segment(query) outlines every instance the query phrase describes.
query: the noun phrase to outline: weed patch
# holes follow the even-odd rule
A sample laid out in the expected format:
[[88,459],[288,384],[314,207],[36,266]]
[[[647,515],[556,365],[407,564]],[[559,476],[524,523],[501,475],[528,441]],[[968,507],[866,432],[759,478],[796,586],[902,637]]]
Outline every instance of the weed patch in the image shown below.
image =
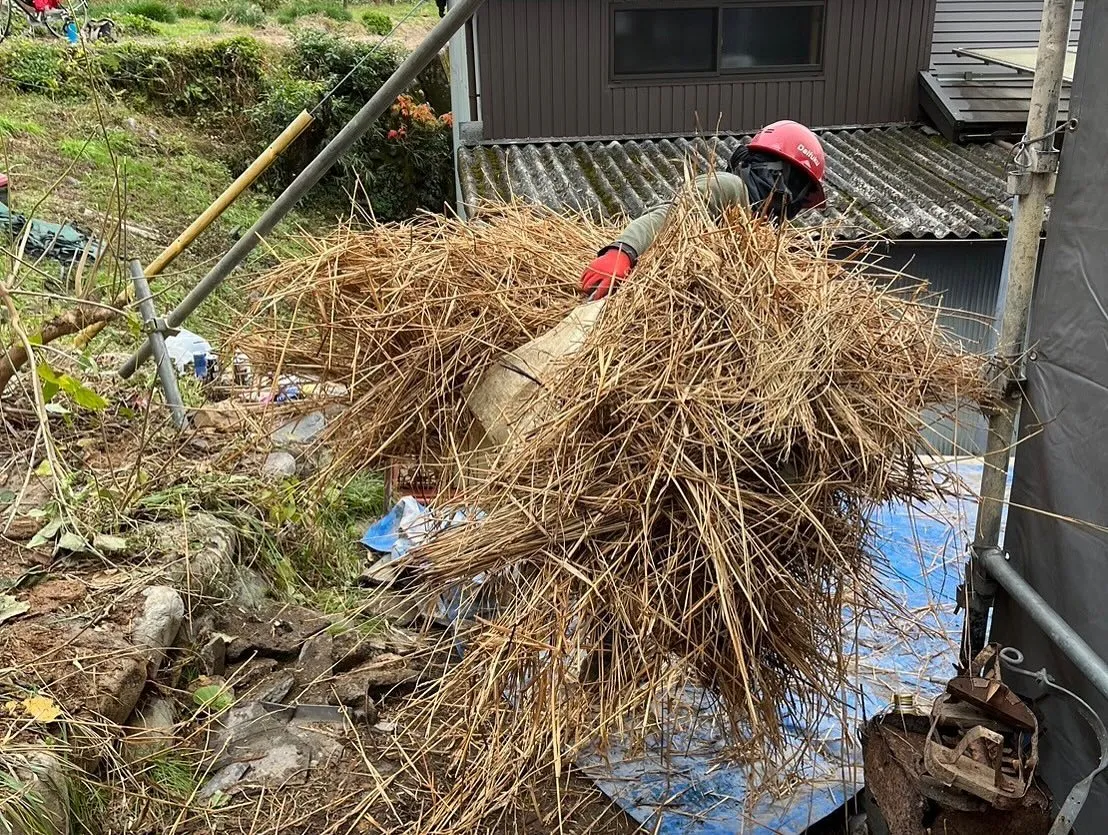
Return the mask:
[[393,20],[388,14],[375,9],[368,9],[361,14],[361,21],[365,29],[371,34],[382,36],[388,35],[392,30],[394,26]]

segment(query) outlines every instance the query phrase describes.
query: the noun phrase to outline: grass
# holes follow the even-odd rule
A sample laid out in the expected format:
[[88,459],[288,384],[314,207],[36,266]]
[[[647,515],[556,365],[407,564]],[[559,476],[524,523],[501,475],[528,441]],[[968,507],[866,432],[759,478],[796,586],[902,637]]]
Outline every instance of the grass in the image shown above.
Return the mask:
[[13,137],[17,135],[22,134],[29,136],[43,136],[46,132],[45,128],[35,122],[16,119],[6,116],[0,114],[0,137]]
[[[90,17],[111,17],[121,24],[126,37],[173,39],[254,33],[260,30],[272,30],[275,37],[282,37],[280,30],[290,31],[303,24],[303,18],[325,19],[330,26],[349,38],[374,39],[388,31],[384,27],[386,20],[394,25],[413,13],[394,38],[410,48],[439,20],[434,1],[393,3],[343,3],[338,0],[267,0],[258,3],[253,0],[123,0],[94,0],[89,7]],[[368,14],[374,23],[370,28],[362,19]]]
[[[48,96],[0,94],[0,168],[11,176],[11,208],[51,222],[72,221],[99,239],[112,240],[120,217],[134,230],[116,243],[127,248],[127,255],[148,263],[185,228],[234,180],[233,172],[220,160],[230,152],[217,138],[208,138],[183,120],[146,115],[115,101],[56,101]],[[235,235],[252,225],[272,198],[258,191],[247,191],[153,284],[163,309],[176,303],[234,241]],[[234,279],[214,294],[189,326],[212,338],[229,322],[235,302]],[[316,226],[330,222],[327,218],[294,211],[278,229],[270,241],[281,252],[281,235],[304,222]],[[262,246],[247,265],[273,257]],[[131,344],[131,337],[117,332],[114,338]],[[118,261],[111,282],[118,282]]]
[[352,20],[352,14],[339,3],[332,0],[294,0],[277,11],[277,21],[287,26],[302,17],[313,15],[321,15],[333,21],[340,22],[346,22]]

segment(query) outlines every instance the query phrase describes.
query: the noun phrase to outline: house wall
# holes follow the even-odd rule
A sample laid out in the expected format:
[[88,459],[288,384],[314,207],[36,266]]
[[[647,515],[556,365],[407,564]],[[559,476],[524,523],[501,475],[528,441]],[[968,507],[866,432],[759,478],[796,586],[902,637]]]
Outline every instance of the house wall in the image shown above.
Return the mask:
[[[822,71],[802,76],[765,75],[688,80],[614,81],[611,74],[612,8],[627,0],[488,0],[477,15],[477,61],[484,140],[692,135],[697,132],[746,132],[780,118],[792,118],[816,127],[906,122],[918,119],[916,74],[929,63],[935,0],[826,0]],[[656,0],[657,7],[694,6],[703,0]]]
[[[960,74],[970,70],[976,75],[1015,75],[1014,70],[988,65],[976,59],[955,55],[953,49],[961,48],[1037,47],[1043,6],[1042,0],[937,0],[935,7],[935,20],[931,51],[931,68],[940,74]],[[1074,12],[1071,22],[1070,46],[1076,48],[1083,14],[1084,0],[1075,0]]]
[[[993,347],[990,342],[1006,245],[1003,240],[978,241],[899,243],[891,244],[881,263],[883,267],[900,271],[916,279],[926,280],[932,299],[944,309],[941,320],[949,335],[959,340],[968,351],[987,352]],[[977,409],[965,408],[955,417],[928,415],[929,424],[923,433],[925,449],[943,455],[981,455],[984,451],[987,437],[985,420]]]

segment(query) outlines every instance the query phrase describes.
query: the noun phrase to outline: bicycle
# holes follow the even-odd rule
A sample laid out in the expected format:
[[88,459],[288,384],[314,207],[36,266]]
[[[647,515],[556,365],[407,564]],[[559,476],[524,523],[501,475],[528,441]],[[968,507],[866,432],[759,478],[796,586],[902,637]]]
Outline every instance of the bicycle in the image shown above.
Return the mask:
[[[76,0],[63,6],[59,0],[0,0],[0,42],[11,35],[17,20],[21,20],[28,36],[43,30],[52,37],[59,38],[66,37],[74,43],[80,31],[88,42],[103,39],[114,41],[114,23],[109,19],[89,20],[88,0]],[[72,22],[73,29],[67,32]]]

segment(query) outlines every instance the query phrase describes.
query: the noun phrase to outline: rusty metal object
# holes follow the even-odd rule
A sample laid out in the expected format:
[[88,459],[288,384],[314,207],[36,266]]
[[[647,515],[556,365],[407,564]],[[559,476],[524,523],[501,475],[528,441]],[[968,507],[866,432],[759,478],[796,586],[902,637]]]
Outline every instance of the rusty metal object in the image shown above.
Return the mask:
[[1038,725],[1031,709],[1001,681],[991,678],[960,676],[951,680],[947,686],[947,692],[959,700],[975,707],[986,715],[1015,728],[1027,731],[1034,731]]
[[927,774],[944,787],[975,797],[998,809],[1012,809],[1020,804],[1031,786],[1038,760],[1038,724],[1035,715],[1001,679],[999,646],[991,644],[974,660],[969,675],[956,676],[948,683],[946,692],[935,701],[931,714],[931,722],[924,748],[924,767]]
[[1025,797],[1011,809],[998,809],[980,798],[944,784],[924,771],[923,763],[930,723],[929,716],[889,712],[872,720],[864,726],[861,737],[866,783],[862,803],[872,835],[1047,835],[1051,820],[1049,796],[1037,778]]

